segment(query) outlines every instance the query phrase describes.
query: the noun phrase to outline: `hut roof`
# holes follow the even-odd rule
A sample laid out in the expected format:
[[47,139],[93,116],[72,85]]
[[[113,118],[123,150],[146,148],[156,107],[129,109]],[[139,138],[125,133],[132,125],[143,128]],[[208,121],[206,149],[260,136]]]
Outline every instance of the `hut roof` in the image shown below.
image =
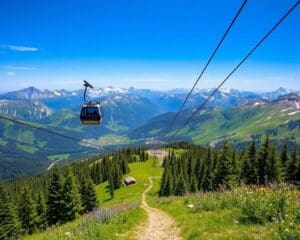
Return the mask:
[[124,181],[127,182],[136,182],[136,179],[130,176],[129,176],[127,177],[126,177]]

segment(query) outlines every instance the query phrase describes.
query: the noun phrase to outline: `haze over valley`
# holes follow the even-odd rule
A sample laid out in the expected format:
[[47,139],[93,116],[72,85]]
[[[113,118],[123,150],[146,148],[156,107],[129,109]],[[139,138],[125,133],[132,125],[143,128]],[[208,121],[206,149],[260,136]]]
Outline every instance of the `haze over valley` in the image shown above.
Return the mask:
[[[58,136],[50,136],[38,130],[17,125],[0,119],[0,126],[3,134],[0,138],[1,159],[0,166],[1,177],[5,179],[45,170],[56,160],[65,161],[74,160],[84,156],[85,152],[96,153],[109,151],[132,145],[143,145],[155,138],[161,141],[168,141],[171,135],[192,113],[195,107],[201,104],[211,93],[212,89],[196,89],[169,135],[163,136],[176,112],[185,98],[188,89],[175,89],[164,91],[155,91],[148,89],[137,89],[132,87],[127,89],[113,87],[99,88],[88,93],[89,97],[93,100],[101,101],[105,118],[100,126],[85,126],[80,123],[79,115],[82,102],[83,89],[74,91],[62,90],[41,90],[33,87],[0,94],[0,114],[40,126],[100,145],[101,149],[84,144],[69,141]],[[211,144],[219,146],[226,140],[234,141],[239,146],[248,143],[253,138],[258,140],[265,134],[272,136],[273,140],[279,142],[285,139],[299,142],[300,112],[300,103],[299,90],[289,90],[280,88],[276,90],[264,93],[241,91],[234,89],[222,89],[215,94],[205,109],[199,113],[189,125],[173,138],[176,140],[181,140],[204,145]]]

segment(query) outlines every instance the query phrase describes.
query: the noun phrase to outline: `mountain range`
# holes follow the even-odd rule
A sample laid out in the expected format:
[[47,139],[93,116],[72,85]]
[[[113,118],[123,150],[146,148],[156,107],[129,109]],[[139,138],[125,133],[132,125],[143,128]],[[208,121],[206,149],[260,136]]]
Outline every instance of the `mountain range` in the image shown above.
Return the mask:
[[185,99],[188,89],[176,89],[165,91],[157,91],[146,89],[137,89],[132,87],[127,89],[110,87],[97,89],[88,92],[88,99],[101,101],[104,114],[104,119],[100,126],[82,126],[79,119],[80,108],[83,100],[83,90],[40,90],[34,87],[30,87],[22,90],[5,93],[0,95],[0,114],[6,116],[38,125],[48,129],[74,137],[91,141],[101,145],[103,149],[94,149],[82,144],[65,140],[59,137],[46,134],[36,129],[27,128],[11,122],[0,120],[0,178],[7,179],[45,169],[55,161],[76,159],[100,151],[107,151],[129,144],[144,144],[150,140],[161,136],[163,141],[185,140],[200,144],[219,144],[226,139],[237,144],[246,143],[253,138],[258,139],[266,133],[272,135],[272,139],[279,141],[285,139],[300,141],[300,92],[296,90],[289,90],[282,88],[272,92],[258,93],[233,89],[222,89],[215,94],[205,109],[195,116],[191,122],[175,136],[171,136],[185,121],[195,109],[199,105],[210,95],[213,89],[195,89],[182,112],[168,135],[164,136],[175,113]]

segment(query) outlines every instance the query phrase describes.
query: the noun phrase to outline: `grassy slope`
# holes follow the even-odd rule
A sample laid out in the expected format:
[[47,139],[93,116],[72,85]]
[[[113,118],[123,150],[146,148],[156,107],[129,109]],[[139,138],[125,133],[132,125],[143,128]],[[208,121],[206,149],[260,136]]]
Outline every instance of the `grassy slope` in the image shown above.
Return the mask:
[[[217,139],[224,138],[241,141],[248,140],[252,134],[264,134],[266,130],[276,129],[278,134],[272,135],[272,139],[282,139],[290,137],[294,135],[296,140],[300,141],[300,132],[296,129],[291,131],[287,131],[286,127],[280,126],[288,121],[295,120],[300,118],[300,113],[289,115],[293,110],[282,112],[272,105],[267,107],[250,109],[252,108],[247,107],[240,109],[234,109],[229,119],[225,119],[221,112],[214,112],[214,116],[212,120],[207,121],[198,125],[196,130],[189,134],[195,143],[201,144],[205,144]],[[253,114],[252,116],[246,117],[247,113]],[[240,119],[244,117],[244,119]]]
[[7,143],[7,141],[3,140],[5,139],[0,138],[0,146],[5,146]]
[[[44,232],[25,237],[24,240],[47,240],[71,239],[78,240],[76,239],[90,240],[103,239],[107,240],[120,239],[132,239],[132,231],[139,223],[146,220],[146,213],[140,208],[136,208],[136,209],[122,213],[113,218],[111,222],[107,224],[99,224],[96,220],[91,220],[88,216],[84,216],[75,221],[63,225],[58,227],[54,227]],[[143,192],[149,183],[148,177],[153,176],[158,176],[162,174],[162,167],[153,167],[153,158],[150,157],[150,160],[144,163],[139,163],[139,162],[130,164],[130,175],[137,179],[137,184],[129,187],[123,187],[115,191],[115,195],[114,199],[110,199],[109,191],[107,193],[107,182],[100,184],[96,188],[100,206],[104,206],[113,207],[115,204],[140,201],[142,192]],[[70,233],[71,237],[66,236]]]
[[123,240],[130,239],[129,235],[122,234],[135,227],[138,221],[145,219],[145,214],[140,208],[136,208],[136,209],[126,212],[120,214],[113,218],[112,221],[107,224],[99,224],[95,219],[91,219],[86,216],[84,216],[77,220],[73,222],[68,223],[58,227],[54,227],[44,232],[25,237],[24,240],[59,240],[63,239],[82,240],[93,240],[104,239],[106,240],[123,239]]
[[[182,236],[189,240],[196,239],[276,239],[274,236],[274,231],[270,229],[268,225],[264,225],[244,223],[240,222],[241,213],[239,209],[231,208],[219,209],[214,209],[213,201],[208,200],[205,204],[213,207],[210,211],[195,211],[187,207],[188,204],[199,204],[199,199],[193,196],[160,198],[158,196],[159,185],[160,183],[159,179],[155,179],[153,188],[148,194],[148,201],[151,206],[159,208],[167,212],[175,219],[182,231]],[[136,226],[147,219],[144,212],[140,207],[136,209],[119,215],[110,223],[105,225],[92,221],[85,221],[86,217],[82,217],[75,221],[33,236],[25,238],[30,240],[45,239],[65,239],[65,232],[71,232],[73,236],[68,239],[104,239],[108,240],[113,239],[132,239],[133,231]],[[145,163],[134,163],[130,164],[131,171],[129,175],[137,179],[137,184],[129,187],[123,187],[115,191],[115,198],[110,200],[110,196],[107,190],[107,182],[99,185],[96,188],[99,199],[100,206],[112,206],[119,203],[140,201],[142,192],[147,188],[149,176],[158,176],[162,174],[162,168],[158,167],[153,167],[153,157]],[[298,200],[300,197],[300,192],[296,191],[296,196]],[[180,155],[180,150],[176,152]],[[222,197],[222,193],[219,193]]]
[[98,199],[100,200],[100,205],[110,205],[114,203],[126,202],[131,201],[140,201],[142,192],[146,189],[149,182],[149,176],[161,176],[163,169],[160,167],[153,167],[154,159],[150,156],[150,160],[144,163],[142,162],[138,162],[130,164],[130,173],[125,176],[132,176],[137,180],[137,184],[127,187],[123,187],[115,191],[114,199],[111,199],[108,190],[108,184],[107,182],[100,184],[97,188]]
[[[177,135],[178,137],[185,136],[197,144],[205,144],[224,139],[233,140],[238,142],[249,141],[251,135],[259,136],[268,133],[272,138],[274,140],[284,139],[293,137],[297,142],[300,141],[300,133],[299,129],[289,129],[287,125],[290,121],[300,120],[300,111],[293,109],[281,109],[280,106],[272,104],[266,104],[259,106],[240,106],[227,109],[221,109],[209,110],[201,114],[197,114],[189,123],[185,128],[181,129]],[[171,115],[163,114],[151,120],[147,123],[136,130],[132,137],[138,138],[141,137],[155,137],[157,130],[167,128],[171,118]],[[181,114],[175,124],[172,132],[170,132],[168,136],[172,136],[178,128],[182,126],[186,119],[191,113],[189,109]]]
[[159,180],[155,180],[153,189],[149,194],[148,200],[151,206],[159,208],[170,214],[177,222],[181,228],[183,237],[188,240],[197,239],[238,239],[242,240],[251,239],[272,239],[272,233],[264,227],[260,225],[254,225],[239,224],[237,220],[239,216],[240,212],[226,209],[221,210],[197,213],[187,207],[188,204],[192,202],[192,198],[186,197],[180,197],[158,198],[156,193],[159,189]]
[[119,145],[127,144],[131,143],[131,141],[127,136],[111,134],[107,134],[105,135],[104,135],[99,138],[98,139],[98,144],[102,145],[102,146]]
[[69,154],[56,154],[54,155],[50,155],[49,154],[48,159],[52,161],[59,160],[64,160],[69,158]]
[[22,150],[28,153],[33,154],[37,151],[35,150],[39,150],[38,149],[32,146],[27,145],[23,144],[21,144],[17,143],[17,147]]

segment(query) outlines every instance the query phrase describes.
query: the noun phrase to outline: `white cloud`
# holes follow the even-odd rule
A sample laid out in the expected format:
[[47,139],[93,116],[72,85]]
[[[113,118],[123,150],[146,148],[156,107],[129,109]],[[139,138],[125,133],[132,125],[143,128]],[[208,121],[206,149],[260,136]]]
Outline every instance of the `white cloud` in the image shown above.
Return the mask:
[[30,52],[34,51],[38,51],[39,49],[35,47],[20,46],[18,45],[1,45],[0,47],[6,49],[8,49],[12,51],[19,51],[21,52],[32,51]]
[[129,78],[131,77],[127,77],[120,79],[120,80],[124,82],[141,83],[154,83],[169,82],[169,79],[166,79],[158,77],[143,77],[137,78],[138,77]]
[[15,72],[10,71],[6,73],[8,77],[9,76],[14,76],[15,74]]
[[14,70],[35,70],[37,69],[33,67],[19,66],[7,66],[7,69]]

